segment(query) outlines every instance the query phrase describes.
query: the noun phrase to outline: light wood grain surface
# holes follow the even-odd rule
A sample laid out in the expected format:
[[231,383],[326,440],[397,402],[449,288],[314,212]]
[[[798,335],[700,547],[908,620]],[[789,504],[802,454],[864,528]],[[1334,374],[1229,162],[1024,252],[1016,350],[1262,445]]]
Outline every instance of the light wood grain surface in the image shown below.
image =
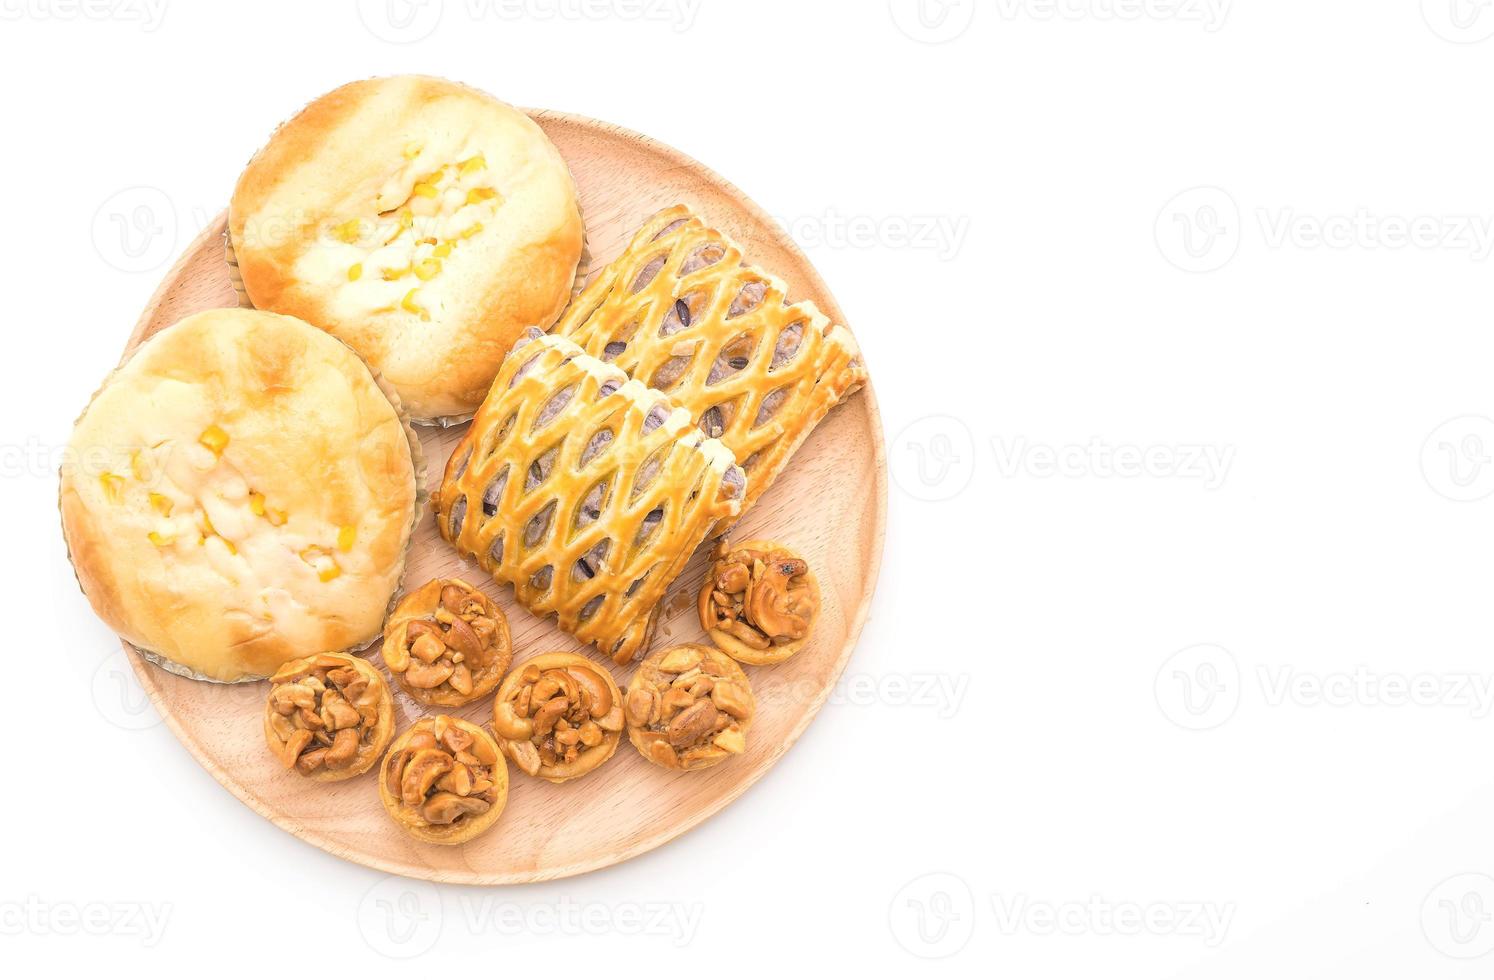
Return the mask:
[[[130,650],[135,669],[158,711],[195,758],[233,794],[276,825],[334,855],[384,871],[443,882],[502,884],[552,879],[606,867],[662,845],[733,802],[787,751],[822,706],[847,663],[867,614],[883,550],[887,470],[880,419],[870,385],[831,413],[799,451],[785,473],[730,534],[734,539],[771,538],[800,549],[818,573],[824,602],[810,645],[787,662],[773,667],[746,667],[759,706],[746,755],[700,773],[671,773],[645,762],[629,744],[598,771],[558,787],[525,776],[510,765],[511,791],[506,810],[493,829],[465,845],[446,847],[416,843],[400,833],[380,805],[373,772],[339,784],[313,784],[281,769],[264,746],[260,722],[267,683],[220,685],[187,680],[157,668]],[[532,113],[566,157],[578,185],[595,269],[619,253],[642,218],[669,204],[685,202],[739,242],[750,260],[789,281],[792,299],[811,298],[837,322],[846,322],[828,289],[800,251],[768,216],[722,178],[677,151],[622,128],[578,117],[542,111]],[[224,215],[219,216],[170,271],[130,337],[129,347],[193,311],[237,304],[223,256]],[[433,577],[454,575],[484,586],[511,620],[516,662],[547,650],[579,651],[579,643],[515,605],[510,589],[501,589],[441,540],[427,510],[417,526],[405,585],[413,589]],[[652,649],[679,642],[705,642],[694,610],[694,592],[705,570],[708,544],[699,550],[666,599]],[[418,430],[434,487],[463,428]],[[400,732],[426,711],[394,687]],[[491,698],[455,712],[485,726],[490,723]],[[617,668],[593,652],[624,687],[632,667]]]

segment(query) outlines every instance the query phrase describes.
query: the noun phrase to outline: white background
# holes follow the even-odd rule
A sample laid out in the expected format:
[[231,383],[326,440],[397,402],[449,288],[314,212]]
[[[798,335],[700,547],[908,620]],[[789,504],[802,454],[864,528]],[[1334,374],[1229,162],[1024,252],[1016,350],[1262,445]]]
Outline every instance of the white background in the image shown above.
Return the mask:
[[[1494,10],[1473,0],[939,0],[847,3],[601,0],[189,3],[184,0],[0,0],[5,378],[0,394],[6,523],[6,806],[0,819],[0,956],[12,976],[85,967],[163,974],[346,976],[390,969],[530,976],[931,972],[984,977],[1488,977],[1494,950],[1491,564],[1494,474],[1491,308]],[[885,420],[892,482],[885,561],[874,611],[840,692],[785,760],[740,801],[673,845],[610,870],[542,887],[432,889],[340,862],[274,828],[222,791],[159,724],[70,577],[55,519],[55,464],[73,419],[109,369],[158,279],[191,237],[224,206],[239,169],[276,124],[315,95],[353,78],[408,70],[454,76],[518,104],[579,112],[649,133],[717,169],[787,224],[833,287],[867,353]]]

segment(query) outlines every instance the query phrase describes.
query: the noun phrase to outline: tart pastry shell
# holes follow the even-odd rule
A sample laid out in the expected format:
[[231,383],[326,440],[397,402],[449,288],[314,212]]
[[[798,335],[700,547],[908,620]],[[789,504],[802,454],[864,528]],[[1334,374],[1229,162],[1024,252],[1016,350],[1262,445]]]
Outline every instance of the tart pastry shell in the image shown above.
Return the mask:
[[[506,805],[509,787],[507,765],[494,739],[482,728],[462,719],[448,716],[422,717],[394,740],[380,765],[379,772],[379,795],[385,809],[391,818],[407,835],[421,842],[442,845],[458,845],[474,838],[493,826],[501,815]],[[450,824],[431,824],[423,819],[416,808],[406,805],[390,785],[392,768],[399,760],[400,754],[418,732],[431,732],[438,720],[460,729],[473,738],[473,750],[490,769],[494,798],[488,809],[480,814],[469,814]]]
[[[804,648],[812,637],[815,620],[811,618],[805,637],[782,644],[772,644],[765,650],[757,649],[725,630],[716,628],[714,619],[710,616],[711,596],[714,586],[714,568],[716,563],[713,558],[698,596],[698,611],[701,624],[710,640],[723,652],[739,663],[760,666],[772,665],[785,661]],[[794,549],[775,541],[767,540],[757,540],[740,543],[722,544],[728,551],[747,550],[769,553],[782,553],[798,558],[802,557]],[[812,567],[804,573],[803,578],[817,617],[822,607],[819,586]]]
[[[665,769],[693,771],[720,764],[744,752],[756,704],[748,678],[737,662],[723,651],[700,645],[689,644],[653,652],[641,662],[630,680],[625,698],[629,740],[646,760]],[[709,724],[708,737],[671,737],[674,731],[684,727],[663,722],[661,711],[672,711],[670,722],[686,716],[698,703],[711,705],[707,712],[719,721],[723,714],[730,720]],[[694,697],[689,705],[665,708],[660,702],[676,685],[689,692],[692,686],[691,675],[705,673],[712,677],[713,689]],[[731,685],[730,697],[714,688],[724,681]],[[655,746],[660,742],[667,750]]]
[[[513,654],[510,629],[506,616],[494,601],[475,587],[460,579],[436,579],[399,599],[386,623],[382,649],[385,665],[401,689],[413,699],[427,706],[456,707],[487,697],[498,686],[510,666]],[[410,624],[417,620],[432,620],[441,602],[441,591],[452,584],[481,597],[485,605],[485,615],[495,621],[496,635],[490,644],[493,659],[473,677],[473,690],[468,694],[462,695],[444,683],[434,688],[419,688],[407,682],[405,670],[396,670],[392,664],[399,662],[399,651],[407,642]]]
[[[359,748],[355,759],[350,765],[339,768],[320,767],[310,774],[300,774],[305,778],[318,782],[342,781],[362,774],[378,763],[394,735],[394,706],[391,692],[381,673],[365,659],[347,654],[320,654],[283,665],[276,678],[303,667],[309,670],[312,666],[351,667],[368,680],[369,687],[375,693],[377,718],[370,737]],[[271,698],[267,701],[263,717],[263,729],[267,746],[272,754],[279,758],[284,754],[285,744],[274,728],[273,692],[278,685],[272,685]]]
[[[532,668],[540,672],[561,671],[586,678],[595,692],[603,692],[610,701],[609,711],[616,711],[617,728],[604,731],[600,744],[582,749],[573,763],[540,764],[534,775],[549,782],[558,784],[582,777],[599,767],[614,755],[622,736],[622,694],[609,670],[580,655],[562,652],[552,652],[538,655],[514,666],[500,687],[494,701],[494,731],[502,752],[524,772],[518,753],[522,747],[514,743],[532,744],[511,727],[517,716],[504,708],[516,701],[525,685],[533,683],[525,679],[526,670]],[[518,718],[518,724],[528,724],[532,715]]]

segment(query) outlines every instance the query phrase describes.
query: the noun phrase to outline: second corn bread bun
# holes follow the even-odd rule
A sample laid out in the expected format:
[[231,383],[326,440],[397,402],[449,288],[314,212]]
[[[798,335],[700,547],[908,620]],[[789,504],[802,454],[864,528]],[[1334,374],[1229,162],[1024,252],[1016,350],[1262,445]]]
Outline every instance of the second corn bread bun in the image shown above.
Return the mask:
[[397,76],[350,83],[316,100],[278,129],[242,174],[230,204],[229,233],[246,295],[255,307],[300,317],[346,341],[392,384],[416,421],[464,418],[476,410],[512,342],[527,326],[549,327],[569,300],[584,239],[574,183],[558,150],[527,115],[482,92],[450,81],[422,76]]

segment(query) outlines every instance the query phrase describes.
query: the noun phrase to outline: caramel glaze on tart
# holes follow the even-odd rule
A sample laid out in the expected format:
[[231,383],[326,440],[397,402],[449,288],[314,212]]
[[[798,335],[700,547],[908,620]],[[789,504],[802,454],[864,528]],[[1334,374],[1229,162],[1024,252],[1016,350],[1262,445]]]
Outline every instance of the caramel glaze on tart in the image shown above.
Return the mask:
[[287,662],[273,675],[263,723],[267,746],[285,767],[316,781],[336,781],[351,778],[372,768],[393,735],[394,711],[390,689],[380,673],[366,660],[351,655],[326,653]]
[[665,768],[691,770],[714,766],[745,751],[747,730],[755,713],[755,701],[747,678],[741,667],[723,652],[699,645],[683,645],[653,653],[641,663],[631,679],[624,703],[630,741],[647,760]]
[[500,687],[494,703],[494,729],[504,753],[525,773],[557,784],[583,776],[600,766],[615,753],[624,725],[622,697],[609,671],[576,654],[556,652],[539,655],[515,667]]
[[380,797],[388,814],[408,835],[423,842],[446,845],[463,843],[483,832],[495,822],[506,805],[508,788],[507,767],[491,735],[470,722],[442,714],[421,719],[396,739],[382,765],[379,782]]
[[489,596],[461,579],[436,579],[404,597],[395,608],[386,627],[382,651],[385,665],[402,689],[421,704],[446,707],[461,706],[488,695],[498,685],[513,659],[508,620]]
[[773,541],[752,541],[733,547],[724,538],[713,553],[713,560],[699,593],[698,608],[701,624],[717,647],[739,662],[756,665],[777,664],[798,652],[807,642],[821,604],[818,584],[806,561],[790,548]]

